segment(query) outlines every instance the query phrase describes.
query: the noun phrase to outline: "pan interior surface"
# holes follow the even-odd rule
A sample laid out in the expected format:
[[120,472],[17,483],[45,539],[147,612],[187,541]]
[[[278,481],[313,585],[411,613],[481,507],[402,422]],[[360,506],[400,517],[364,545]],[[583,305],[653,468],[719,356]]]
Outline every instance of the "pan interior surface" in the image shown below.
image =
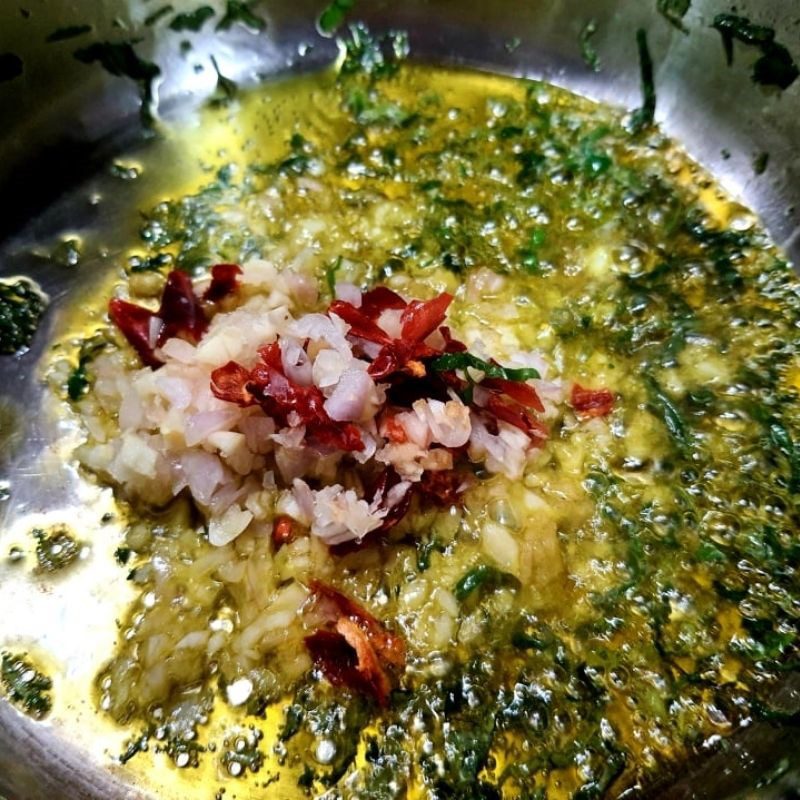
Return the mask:
[[[65,797],[160,797],[158,777],[143,775],[133,783],[129,771],[112,763],[131,744],[130,732],[96,716],[98,654],[110,654],[136,591],[115,559],[127,522],[108,489],[84,480],[76,468],[63,466],[81,433],[62,419],[61,402],[48,387],[59,352],[72,353],[75,339],[99,326],[96,297],[108,297],[129,260],[142,223],[132,211],[153,208],[160,197],[191,195],[251,147],[247,136],[258,130],[259,161],[270,162],[286,158],[287,136],[299,96],[313,103],[319,78],[288,77],[325,68],[338,57],[335,44],[315,31],[316,5],[275,3],[258,12],[266,27],[252,20],[217,34],[184,32],[192,47],[182,49],[174,31],[159,33],[136,50],[162,65],[160,138],[142,137],[139,119],[142,85],[106,75],[71,57],[81,42],[66,40],[67,52],[25,56],[23,79],[0,84],[22,111],[0,143],[7,196],[21,195],[10,211],[0,257],[3,276],[31,275],[51,303],[30,351],[2,362],[3,477],[9,489],[1,504],[3,547],[28,546],[30,527],[50,528],[66,521],[84,547],[67,575],[44,575],[31,593],[25,564],[9,559],[0,566],[0,596],[4,607],[16,609],[3,622],[0,645],[13,642],[54,675],[67,674],[84,695],[68,699],[73,716],[69,728],[34,722],[0,703],[0,790],[13,798],[38,797],[51,790]],[[657,120],[734,194],[761,216],[774,241],[796,257],[798,168],[788,145],[797,138],[798,83],[778,92],[752,83],[745,56],[728,68],[718,32],[709,27],[719,10],[714,3],[694,3],[683,19],[688,35],[639,3],[535,4],[521,12],[513,3],[490,12],[481,3],[407,3],[400,9],[378,3],[357,11],[374,30],[407,30],[415,59],[546,79],[576,92],[626,108],[641,105],[635,28],[646,28],[656,65]],[[670,775],[649,790],[654,797],[687,796],[728,797],[768,772],[780,776],[793,770],[791,736],[773,722],[758,722],[733,735],[728,752],[698,753],[687,775]],[[224,105],[227,80],[246,85],[263,77],[281,77],[258,94],[265,110],[238,125]],[[68,22],[87,19],[100,32],[118,11],[134,26],[143,22],[142,8],[132,4],[92,19],[92,10],[71,20],[43,14],[29,18],[43,39]],[[773,26],[789,48],[798,51],[797,28],[785,29],[783,4],[771,3],[738,10]],[[776,691],[777,715],[791,721],[798,711],[797,688],[791,675]],[[177,798],[189,783],[206,792],[219,776],[213,759],[208,767],[181,772]],[[63,56],[72,83],[56,81],[58,113],[49,113],[40,96]],[[593,22],[601,72],[592,72],[580,56],[581,34]],[[244,788],[225,783],[229,796],[281,796],[281,786]],[[22,54],[29,20],[15,13],[8,23]],[[197,106],[210,95],[219,108],[211,115]],[[277,734],[282,719],[268,715],[268,736]]]

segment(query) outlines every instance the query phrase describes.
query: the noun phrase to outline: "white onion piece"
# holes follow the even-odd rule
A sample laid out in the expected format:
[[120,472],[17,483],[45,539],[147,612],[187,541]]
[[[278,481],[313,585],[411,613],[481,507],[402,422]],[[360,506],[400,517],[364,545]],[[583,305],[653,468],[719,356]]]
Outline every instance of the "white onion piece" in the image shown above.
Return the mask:
[[367,416],[373,416],[377,409],[374,401],[374,382],[364,371],[349,369],[342,373],[340,380],[331,396],[325,402],[324,407],[329,416],[336,421],[358,421]]
[[341,282],[335,284],[335,295],[337,299],[351,304],[356,307],[360,307],[362,303],[362,293],[358,287],[351,283]]

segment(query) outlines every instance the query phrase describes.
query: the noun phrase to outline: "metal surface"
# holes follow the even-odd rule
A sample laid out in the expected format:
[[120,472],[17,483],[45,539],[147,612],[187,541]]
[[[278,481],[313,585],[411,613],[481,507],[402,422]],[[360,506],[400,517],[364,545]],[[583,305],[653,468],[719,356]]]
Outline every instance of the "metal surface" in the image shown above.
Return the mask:
[[[10,481],[11,498],[0,504],[0,553],[5,553],[18,519],[54,508],[74,506],[77,524],[93,525],[79,516],[88,500],[74,474],[49,447],[62,431],[57,417],[49,412],[37,364],[83,291],[107,272],[131,230],[131,194],[121,198],[105,167],[113,155],[150,146],[139,128],[136,84],[74,60],[73,51],[93,40],[141,39],[136,51],[161,66],[160,109],[166,120],[180,116],[213,90],[216,79],[208,57],[213,53],[224,75],[251,84],[263,77],[319,67],[336,56],[334,43],[317,35],[314,22],[324,2],[281,0],[252,6],[268,21],[266,30],[256,33],[240,25],[216,34],[211,23],[200,33],[173,33],[164,24],[148,28],[143,22],[156,4],[143,0],[50,2],[38,0],[23,12],[16,2],[0,6],[0,53],[17,53],[24,63],[21,77],[0,84],[0,275],[30,274],[54,300],[30,353],[0,360],[0,479]],[[655,1],[631,0],[524,0],[405,0],[401,3],[361,1],[355,12],[374,28],[406,28],[415,58],[543,78],[597,99],[632,108],[641,101],[634,30],[646,27],[656,68],[657,120],[736,195],[760,214],[770,232],[796,262],[800,260],[800,161],[793,152],[800,137],[800,80],[783,92],[756,86],[749,78],[754,53],[737,45],[734,65],[727,67],[719,36],[709,25],[716,13],[731,10],[716,0],[695,0],[685,18],[686,36],[657,14]],[[12,800],[37,800],[45,797],[115,799],[147,796],[110,767],[109,753],[90,750],[79,732],[29,721],[0,700],[0,793]],[[698,753],[695,761],[648,790],[652,797],[777,797],[790,785],[798,786],[799,729],[762,724],[743,730],[723,752]],[[59,581],[41,585],[36,599],[14,597],[12,567],[0,562],[1,647],[33,623],[63,649],[56,669],[81,671],[110,645],[114,635],[114,609],[100,607],[91,592],[106,579],[97,559],[83,573],[84,596],[77,608]],[[800,4],[794,0],[755,0],[737,4],[737,12],[776,29],[779,40],[800,57]],[[96,260],[90,255],[77,271],[57,265],[45,254],[59,237],[92,229],[107,231]],[[594,18],[601,71],[592,73],[581,59],[578,33]],[[58,27],[91,23],[93,34],[47,45],[44,39]],[[788,683],[781,691],[787,712],[798,715],[798,688]],[[750,792],[760,775],[786,773],[771,788]],[[752,159],[768,151],[768,169],[757,176]],[[198,4],[173,2],[176,11],[193,10]],[[193,42],[188,55],[181,55],[180,40]],[[100,491],[88,499],[103,503]]]

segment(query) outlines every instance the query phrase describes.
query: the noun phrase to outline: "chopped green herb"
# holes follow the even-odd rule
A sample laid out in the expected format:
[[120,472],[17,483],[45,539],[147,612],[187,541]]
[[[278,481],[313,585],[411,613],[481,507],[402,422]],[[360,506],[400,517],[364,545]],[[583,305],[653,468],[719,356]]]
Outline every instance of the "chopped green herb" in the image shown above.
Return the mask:
[[342,257],[338,256],[334,261],[326,265],[325,270],[325,280],[331,297],[335,297],[336,274],[340,270],[342,262]]
[[0,354],[14,354],[29,346],[45,310],[47,302],[46,298],[28,279],[19,279],[15,281],[0,280]]
[[124,765],[141,752],[147,752],[149,748],[149,736],[146,732],[129,740],[126,744],[124,752],[118,758],[120,764]]
[[691,7],[691,0],[657,0],[657,9],[662,16],[672,25],[685,34],[689,32],[683,23],[683,19]]
[[391,76],[397,72],[400,63],[407,58],[409,50],[408,35],[402,32],[390,32],[381,37],[374,37],[363,23],[356,23],[349,26],[350,36],[344,40],[345,58],[340,68],[340,75],[344,78],[354,75],[366,76],[371,81]]
[[3,652],[0,664],[0,678],[10,701],[35,718],[40,719],[48,713],[53,705],[50,695],[52,684],[51,679],[37,670],[26,658],[24,654],[16,656],[8,652]]
[[107,344],[107,340],[102,336],[96,336],[84,341],[81,345],[78,357],[78,363],[67,380],[67,391],[69,399],[74,402],[79,400],[85,393],[89,385],[89,381],[86,371],[86,367]]
[[277,172],[282,175],[289,175],[300,176],[305,174],[311,169],[314,150],[311,144],[299,132],[292,135],[289,143],[291,154],[277,164]]
[[263,31],[267,25],[266,21],[252,10],[253,2],[244,2],[241,0],[227,0],[225,13],[216,27],[217,31],[224,30],[228,30],[234,25],[238,23],[257,32]]
[[598,29],[596,19],[589,19],[580,31],[579,39],[582,58],[587,66],[594,72],[599,71],[600,67],[599,57],[592,40]]
[[11,52],[0,53],[0,83],[10,81],[15,79],[22,75],[23,71],[23,61],[19,56]]
[[113,76],[125,77],[136,83],[139,88],[141,100],[141,118],[146,127],[152,126],[155,118],[155,99],[154,86],[162,71],[156,64],[140,58],[133,47],[141,40],[130,40],[119,42],[97,42],[75,51],[73,56],[79,61],[86,64],[98,63]]
[[761,152],[756,154],[753,159],[753,170],[756,175],[762,175],[767,169],[769,161],[769,152]]
[[653,64],[648,45],[646,31],[640,28],[636,33],[636,39],[639,57],[642,98],[642,106],[632,113],[630,123],[631,131],[636,134],[653,124],[656,107],[656,96],[654,83]]
[[145,18],[144,22],[145,26],[150,27],[156,24],[160,20],[173,12],[174,8],[171,4],[167,4],[158,9]]
[[733,41],[736,40],[746,45],[758,48],[761,54],[753,65],[752,80],[760,85],[774,86],[784,91],[796,80],[800,72],[790,53],[786,47],[775,40],[775,31],[771,28],[755,24],[748,19],[734,14],[724,13],[716,16],[712,25],[721,35],[728,65],[733,64]]
[[83,25],[69,26],[56,29],[44,39],[48,43],[58,42],[76,38],[92,31],[93,29],[91,25],[85,24]]
[[668,432],[682,453],[687,453],[692,445],[692,436],[682,414],[672,399],[651,375],[644,375],[644,382],[648,393],[651,409],[663,422]]
[[116,548],[114,555],[117,562],[120,566],[125,566],[129,561],[132,554],[132,550],[127,547]]
[[133,274],[148,272],[158,272],[170,267],[174,264],[175,258],[171,253],[157,253],[156,255],[145,257],[137,255],[131,256],[128,261],[129,271]]
[[453,592],[458,601],[462,602],[479,590],[486,588],[493,588],[502,585],[508,579],[508,575],[495,567],[486,564],[482,564],[466,572],[455,586]]
[[540,228],[533,228],[530,233],[526,245],[518,251],[523,269],[530,274],[541,274],[540,264],[539,251],[546,240],[546,233],[544,229]]
[[747,406],[750,415],[763,426],[771,445],[786,458],[790,470],[789,491],[796,492],[800,489],[800,449],[796,445],[787,427],[779,418],[772,414],[768,408],[758,402],[750,402]]
[[359,87],[351,91],[347,99],[347,107],[357,122],[362,126],[379,125],[394,127],[403,127],[416,118],[417,114],[404,108],[399,104],[385,99],[374,89],[365,90]]
[[72,564],[79,557],[81,550],[81,544],[63,527],[58,527],[47,533],[41,529],[34,529],[31,533],[37,541],[36,550],[36,556],[39,571],[53,573],[61,570]]
[[217,76],[217,83],[215,91],[209,101],[209,105],[213,107],[218,107],[227,105],[234,100],[238,92],[238,87],[236,83],[222,74],[220,70],[215,57],[211,54],[210,58]]
[[536,150],[528,149],[515,154],[515,160],[522,166],[516,176],[516,181],[519,186],[529,186],[536,183],[540,176],[540,172],[546,160],[544,156]]
[[169,28],[174,31],[179,32],[185,31],[199,32],[205,23],[215,15],[214,9],[209,6],[201,6],[191,12],[179,13],[170,21]]
[[443,553],[445,549],[444,545],[440,542],[436,536],[429,536],[429,537],[417,539],[415,543],[417,552],[416,566],[418,572],[424,572],[430,567],[430,563],[433,552],[438,552]]
[[507,368],[493,362],[488,362],[468,352],[446,353],[432,360],[430,364],[435,371],[466,370],[470,368],[481,371],[487,378],[498,378],[516,381],[526,381],[532,379],[537,379],[541,377],[538,371],[533,368]]
[[343,23],[349,11],[354,7],[356,0],[332,0],[319,17],[317,23],[318,30],[324,35],[330,36],[336,32]]
[[710,563],[717,562],[721,563],[727,561],[725,553],[709,541],[701,543],[695,554],[696,559],[701,562]]

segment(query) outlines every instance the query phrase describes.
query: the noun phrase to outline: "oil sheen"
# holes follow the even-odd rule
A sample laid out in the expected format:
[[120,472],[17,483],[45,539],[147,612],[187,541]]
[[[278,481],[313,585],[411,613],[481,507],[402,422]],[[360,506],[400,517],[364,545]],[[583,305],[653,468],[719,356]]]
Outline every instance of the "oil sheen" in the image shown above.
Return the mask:
[[[798,282],[751,212],[737,204],[655,126],[634,133],[625,115],[547,84],[405,63],[400,39],[390,42],[396,61],[362,38],[332,71],[246,91],[166,131],[162,141],[131,156],[143,176],[130,187],[130,217],[140,228],[109,261],[90,302],[68,313],[48,367],[53,415],[68,416],[74,428],[58,456],[67,459],[81,436],[79,416],[107,424],[92,405],[92,349],[123,347],[104,317],[108,298],[120,285],[139,303],[157,297],[171,268],[202,276],[212,264],[261,256],[279,263],[310,262],[323,287],[328,273],[366,287],[380,282],[414,298],[452,291],[451,324],[500,360],[515,348],[540,351],[564,378],[615,392],[613,414],[588,424],[562,419],[520,482],[479,473],[461,508],[416,511],[386,541],[346,555],[294,550],[268,562],[284,581],[303,580],[318,558],[329,580],[392,626],[409,643],[409,669],[385,711],[306,670],[297,675],[265,659],[246,675],[254,688],[246,704],[233,706],[227,689],[242,676],[230,656],[170,655],[166,688],[145,703],[137,695],[154,629],[178,639],[202,618],[220,630],[236,626],[243,598],[197,567],[212,550],[190,505],[181,499],[157,513],[116,501],[88,475],[82,538],[92,549],[77,569],[103,575],[103,598],[120,624],[98,634],[93,659],[75,679],[55,678],[52,720],[59,726],[95,730],[94,755],[159,797],[289,798],[323,794],[345,798],[591,798],[645,785],[756,718],[785,713],[771,704],[772,686],[798,663],[800,545],[796,532],[800,473],[797,341]],[[514,579],[486,584],[459,600],[454,587],[488,560],[484,539],[499,528],[516,541],[525,559]],[[63,602],[81,603],[80,578],[68,570],[59,580]],[[66,398],[83,345],[85,386]],[[42,520],[18,521],[19,546],[31,547],[26,530]],[[167,572],[163,593],[153,591],[152,565]]]

